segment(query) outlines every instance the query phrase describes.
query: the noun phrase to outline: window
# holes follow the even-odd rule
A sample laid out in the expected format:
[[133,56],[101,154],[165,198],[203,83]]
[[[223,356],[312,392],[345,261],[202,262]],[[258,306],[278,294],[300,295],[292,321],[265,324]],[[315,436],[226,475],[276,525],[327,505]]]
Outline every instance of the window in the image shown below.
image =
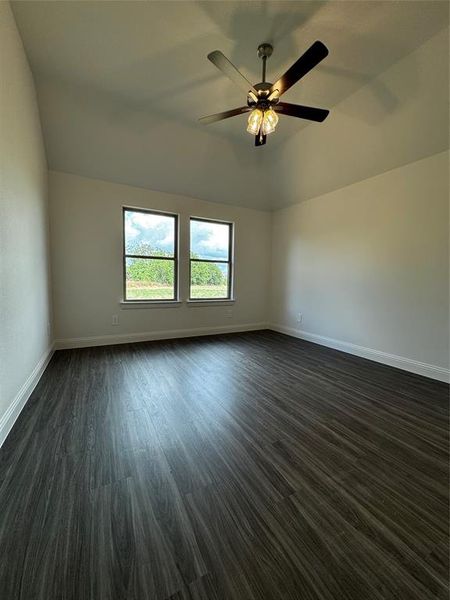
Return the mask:
[[232,243],[233,237],[232,224],[191,217],[190,222],[190,300],[205,299],[230,299],[232,292]]
[[178,244],[178,220],[177,215],[138,209],[124,208],[123,213],[124,235],[124,300],[129,301],[163,301],[177,300]]

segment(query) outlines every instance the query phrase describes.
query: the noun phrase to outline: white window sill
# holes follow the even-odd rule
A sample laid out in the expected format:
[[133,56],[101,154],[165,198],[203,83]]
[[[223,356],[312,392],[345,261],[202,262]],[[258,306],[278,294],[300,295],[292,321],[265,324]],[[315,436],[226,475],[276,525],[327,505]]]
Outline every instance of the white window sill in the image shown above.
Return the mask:
[[[125,301],[119,301],[120,309],[132,309],[139,308],[137,309],[148,308],[172,308],[179,307],[185,302],[178,300],[151,300],[145,301],[147,300]],[[187,300],[186,305],[190,307],[232,305],[237,301],[234,299],[195,299],[193,300]]]
[[140,308],[138,309],[147,308],[171,308],[180,307],[182,304],[182,302],[177,300],[171,300],[167,301],[161,300],[148,300],[150,301],[142,300],[137,300],[135,301],[120,301],[119,304],[122,309],[127,309]]
[[186,304],[193,307],[204,306],[232,305],[235,303],[235,299],[192,299],[186,301]]

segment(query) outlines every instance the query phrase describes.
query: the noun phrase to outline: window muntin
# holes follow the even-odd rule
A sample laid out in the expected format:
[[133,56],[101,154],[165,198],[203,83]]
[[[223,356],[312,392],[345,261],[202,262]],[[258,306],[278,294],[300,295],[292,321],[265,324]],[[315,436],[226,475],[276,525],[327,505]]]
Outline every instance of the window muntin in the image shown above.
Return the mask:
[[191,217],[190,222],[190,300],[230,299],[232,290],[232,224],[223,222]]
[[172,301],[177,300],[178,292],[177,278],[178,268],[178,219],[177,215],[141,209],[123,208],[124,237],[124,300],[129,301]]

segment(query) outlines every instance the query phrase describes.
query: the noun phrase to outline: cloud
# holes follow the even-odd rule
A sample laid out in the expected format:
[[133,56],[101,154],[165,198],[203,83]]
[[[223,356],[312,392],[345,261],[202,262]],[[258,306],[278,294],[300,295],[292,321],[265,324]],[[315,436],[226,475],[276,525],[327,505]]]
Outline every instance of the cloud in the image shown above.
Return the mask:
[[141,233],[140,232],[137,228],[133,227],[132,223],[128,220],[126,220],[125,225],[125,235],[127,239],[132,239],[139,235]]
[[172,217],[150,213],[126,211],[125,216],[125,234],[127,251],[131,253],[136,251],[136,247],[144,245],[152,251],[160,251],[173,252],[174,248],[174,221]]
[[[129,210],[125,212],[125,230],[126,248],[129,253],[141,253],[150,254],[154,251],[174,252],[175,240],[174,222],[172,217],[150,213],[136,212]],[[197,257],[212,260],[226,260],[228,256],[229,226],[225,224],[199,221],[192,220],[191,225],[191,250]]]
[[224,224],[203,222],[199,221],[191,221],[191,251],[200,258],[211,259],[217,259],[226,260],[228,255],[229,227]]
[[127,212],[126,214],[131,220],[133,224],[143,229],[152,228],[162,225],[166,225],[172,227],[173,222],[172,218],[164,215],[160,215],[152,213],[132,212]]

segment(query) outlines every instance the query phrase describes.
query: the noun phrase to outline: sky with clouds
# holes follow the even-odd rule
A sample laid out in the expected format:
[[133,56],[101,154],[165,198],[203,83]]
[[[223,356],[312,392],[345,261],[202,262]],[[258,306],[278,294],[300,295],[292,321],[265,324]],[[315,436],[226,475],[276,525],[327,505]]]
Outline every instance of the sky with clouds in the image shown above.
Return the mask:
[[[148,254],[156,250],[160,250],[170,253],[174,253],[174,223],[173,218],[157,214],[125,211],[125,238],[127,252],[132,253],[138,244],[141,248],[144,243],[149,249]],[[229,228],[227,224],[213,223],[201,221],[191,221],[191,249],[198,258],[214,260],[228,260],[228,242]]]

